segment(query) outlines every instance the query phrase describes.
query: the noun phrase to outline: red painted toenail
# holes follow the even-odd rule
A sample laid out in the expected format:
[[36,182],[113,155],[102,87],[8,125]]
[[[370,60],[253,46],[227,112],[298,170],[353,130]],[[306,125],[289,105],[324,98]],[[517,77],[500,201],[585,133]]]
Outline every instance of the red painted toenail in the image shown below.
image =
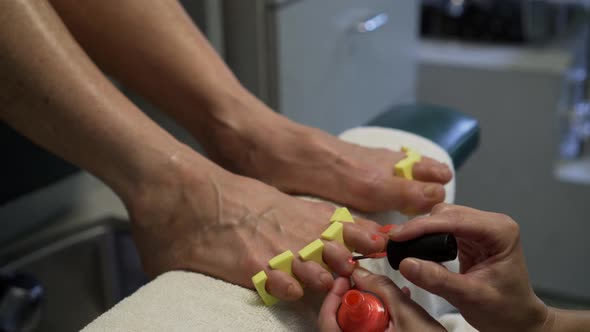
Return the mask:
[[382,237],[376,234],[372,234],[374,235],[371,235],[371,239],[374,241],[376,241],[380,238]]
[[389,224],[391,225],[386,225],[379,228],[378,231],[382,233],[386,233],[385,234],[389,232],[395,225],[393,224]]

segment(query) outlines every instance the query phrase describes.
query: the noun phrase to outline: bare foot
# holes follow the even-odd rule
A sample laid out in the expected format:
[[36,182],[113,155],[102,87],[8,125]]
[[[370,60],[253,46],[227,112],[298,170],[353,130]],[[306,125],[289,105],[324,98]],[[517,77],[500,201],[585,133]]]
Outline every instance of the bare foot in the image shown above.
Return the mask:
[[452,174],[446,165],[426,157],[414,166],[413,172],[415,180],[411,181],[393,176],[393,165],[405,157],[405,153],[381,149],[367,148],[345,142],[319,130],[297,124],[271,111],[257,100],[252,99],[247,102],[239,101],[226,108],[240,111],[217,112],[217,120],[194,136],[204,138],[202,132],[207,132],[206,139],[201,140],[212,159],[231,171],[261,180],[287,193],[317,196],[363,211],[373,212],[393,209],[410,213],[426,213],[436,204],[443,201],[445,193],[443,185],[451,180]]
[[[168,175],[143,186],[138,194],[126,201],[133,223],[133,233],[140,251],[145,269],[153,275],[172,270],[188,270],[200,272],[252,289],[251,277],[261,270],[266,270],[268,276],[267,291],[282,300],[295,300],[303,295],[303,290],[298,281],[283,272],[268,269],[268,260],[289,248],[295,254],[306,245],[319,237],[329,224],[329,219],[335,208],[329,204],[305,201],[287,195],[257,180],[231,174],[203,158],[191,157],[190,153],[183,156],[177,156],[166,169]],[[377,223],[358,219],[356,224],[345,224],[345,242],[364,253],[381,251],[385,245],[386,237],[379,232]],[[310,290],[329,290],[333,282],[332,275],[315,262],[304,262],[297,258],[293,262],[293,272]],[[352,273],[353,267],[348,261],[352,254],[342,245],[329,241],[325,243],[324,260],[333,271],[346,277]]]

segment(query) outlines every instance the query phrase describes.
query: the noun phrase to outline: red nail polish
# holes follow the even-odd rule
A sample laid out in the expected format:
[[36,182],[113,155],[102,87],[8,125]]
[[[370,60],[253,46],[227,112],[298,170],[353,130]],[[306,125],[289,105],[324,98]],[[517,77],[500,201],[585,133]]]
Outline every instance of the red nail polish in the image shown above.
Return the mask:
[[393,224],[389,224],[391,225],[386,225],[379,228],[378,230],[379,232],[387,234],[395,225]]
[[353,289],[346,292],[343,297],[340,307],[337,314],[337,322],[343,332],[358,331],[381,332],[386,330],[389,324],[389,315],[382,301],[375,294],[360,291]]
[[371,239],[374,241],[377,241],[380,237],[380,236],[376,234],[372,234],[374,235],[371,235]]

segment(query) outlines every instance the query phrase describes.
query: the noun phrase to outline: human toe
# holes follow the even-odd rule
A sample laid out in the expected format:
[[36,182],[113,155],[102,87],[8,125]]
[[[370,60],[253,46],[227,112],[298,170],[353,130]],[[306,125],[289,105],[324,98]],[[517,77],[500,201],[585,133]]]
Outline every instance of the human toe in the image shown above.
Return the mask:
[[453,175],[448,165],[439,162],[431,159],[424,159],[413,166],[412,173],[415,180],[427,182],[436,182],[444,184],[448,183],[452,178]]
[[294,301],[300,299],[304,294],[302,286],[295,279],[295,278],[282,271],[278,270],[271,270],[266,272],[268,279],[266,283],[266,291],[273,296],[281,300],[288,301]]
[[297,277],[301,281],[305,287],[315,291],[327,291],[332,288],[334,280],[331,274],[321,266],[317,263],[312,261],[303,261],[299,259],[295,259],[293,262],[293,272]]

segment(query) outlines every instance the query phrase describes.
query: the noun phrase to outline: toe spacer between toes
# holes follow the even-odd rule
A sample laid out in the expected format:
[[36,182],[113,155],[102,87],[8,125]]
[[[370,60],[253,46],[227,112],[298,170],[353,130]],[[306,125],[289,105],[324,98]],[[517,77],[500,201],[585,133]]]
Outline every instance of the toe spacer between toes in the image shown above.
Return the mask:
[[344,225],[340,222],[333,222],[321,235],[322,238],[326,240],[332,241],[336,241],[342,244],[350,251],[354,251],[353,249],[346,245],[344,241],[344,237],[343,233],[344,229]]
[[[252,277],[252,281],[259,295],[263,301],[267,306],[271,306],[278,302],[278,299],[270,294],[266,290],[266,284],[268,277],[264,271],[261,271]],[[282,271],[290,275],[290,276],[294,276],[292,272],[292,262],[294,258],[293,254],[289,249],[269,260],[268,265],[273,269]]]
[[278,302],[278,298],[273,296],[266,291],[266,283],[268,279],[267,275],[264,271],[260,271],[260,272],[253,276],[252,279],[254,286],[265,305],[270,306],[274,305]]
[[330,219],[331,224],[332,223],[337,222],[349,222],[354,223],[354,219],[349,211],[346,207],[340,207],[335,210]]
[[395,176],[402,177],[409,180],[413,180],[413,174],[412,172],[414,164],[420,161],[422,157],[420,153],[419,153],[414,150],[407,147],[402,147],[402,151],[406,153],[406,157],[395,164],[394,168],[394,172]]
[[298,252],[298,253],[303,261],[313,261],[317,263],[327,270],[331,271],[323,260],[323,254],[324,244],[321,240],[317,239],[306,246]]
[[269,260],[269,266],[273,269],[282,271],[290,275],[290,276],[294,276],[292,272],[292,264],[294,257],[293,253],[289,250],[288,250],[276,256]]
[[323,239],[329,240],[332,241],[336,241],[342,244],[344,244],[343,232],[343,224],[339,222],[333,222],[321,235]]

